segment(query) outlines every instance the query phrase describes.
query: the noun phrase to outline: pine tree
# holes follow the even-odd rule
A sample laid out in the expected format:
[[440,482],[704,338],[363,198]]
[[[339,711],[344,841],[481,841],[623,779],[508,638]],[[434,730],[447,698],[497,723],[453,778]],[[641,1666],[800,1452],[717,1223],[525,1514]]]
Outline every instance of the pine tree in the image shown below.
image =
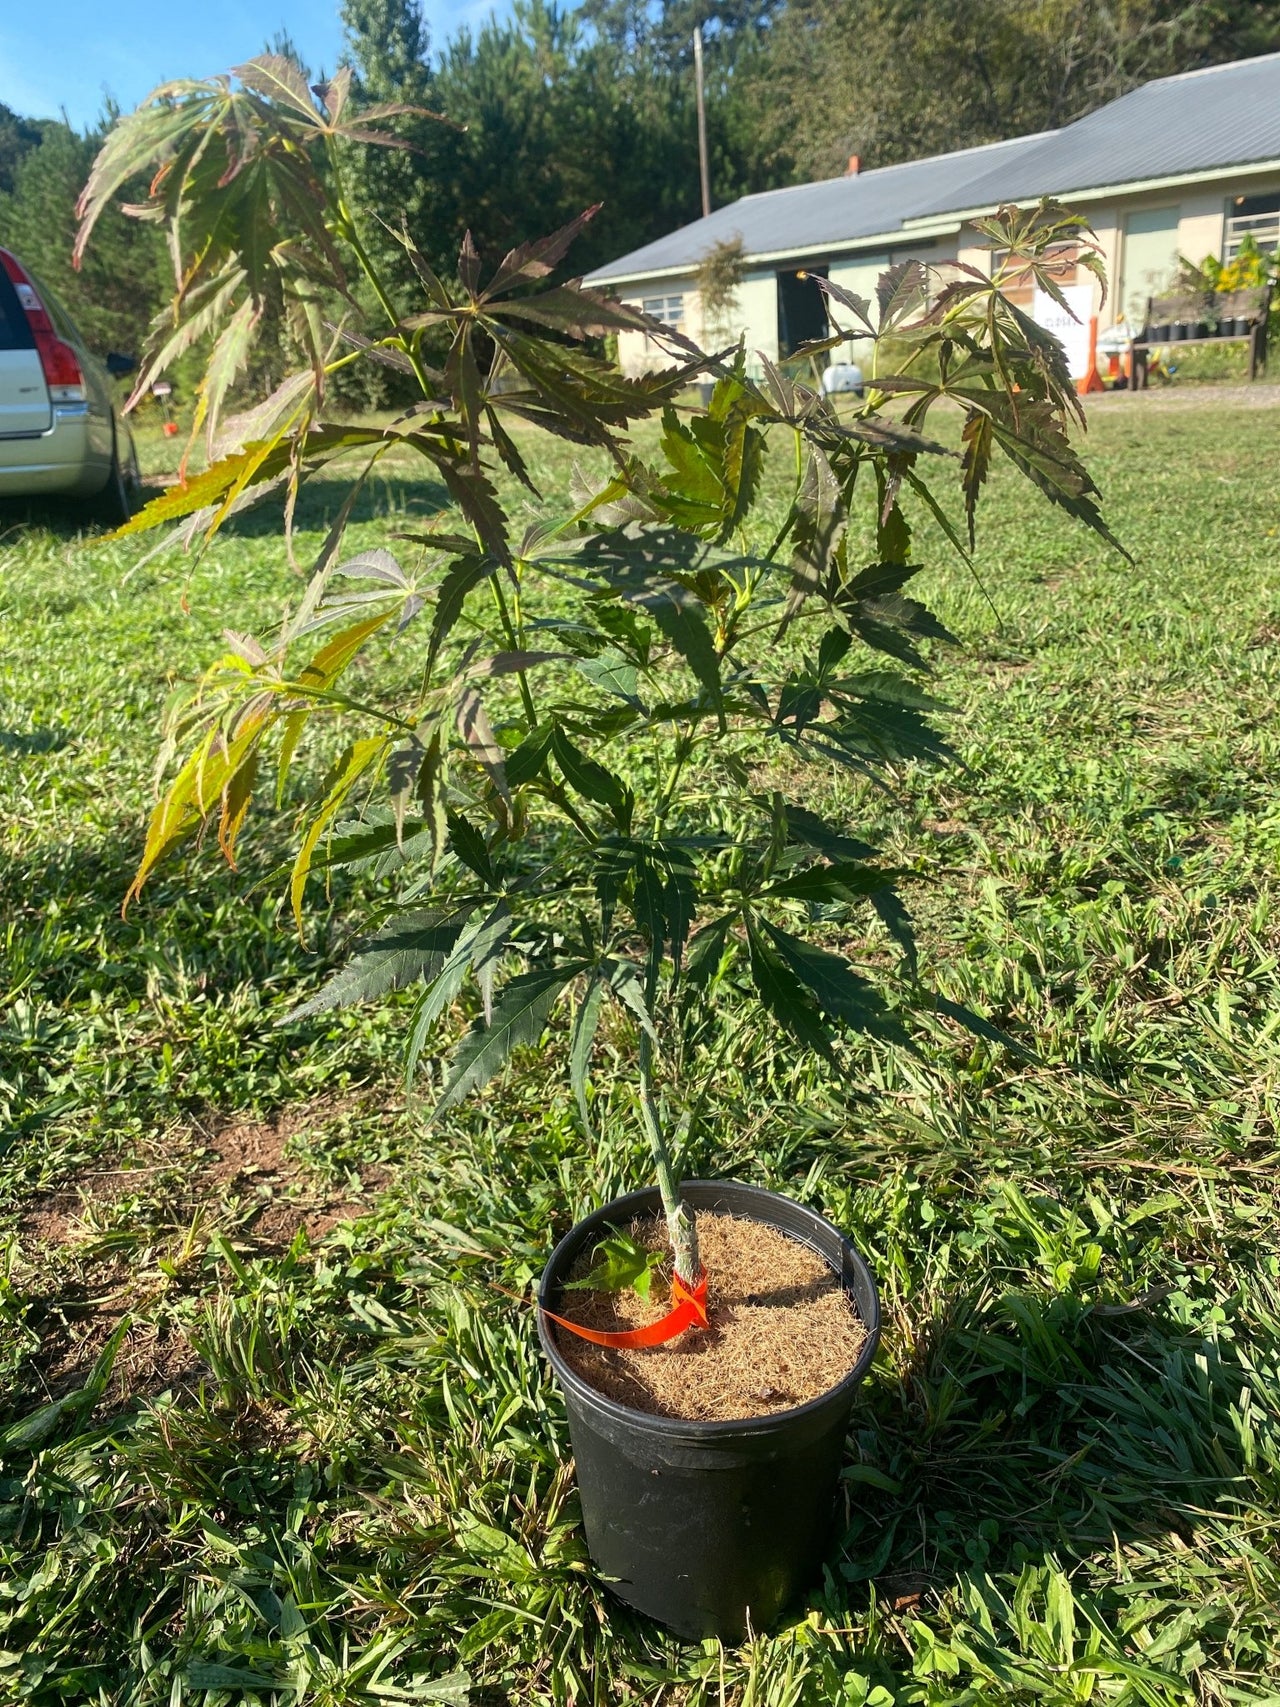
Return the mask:
[[45,123],[38,146],[28,149],[16,163],[11,191],[0,196],[0,242],[13,250],[62,300],[91,347],[101,354],[113,349],[134,355],[141,350],[151,317],[167,293],[165,250],[160,230],[111,210],[101,219],[100,234],[80,273],[72,269],[71,256],[76,227],[75,206],[102,138],[80,136],[62,123]]

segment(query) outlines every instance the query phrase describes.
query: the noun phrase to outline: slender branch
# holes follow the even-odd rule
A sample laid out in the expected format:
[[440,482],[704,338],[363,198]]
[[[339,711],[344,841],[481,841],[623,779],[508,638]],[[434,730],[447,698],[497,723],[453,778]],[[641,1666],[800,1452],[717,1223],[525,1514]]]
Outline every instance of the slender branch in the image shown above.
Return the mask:
[[291,698],[297,698],[335,707],[341,711],[354,712],[369,716],[403,732],[412,733],[418,725],[362,701],[352,699],[348,696],[334,691],[313,689],[302,683],[289,682],[284,684],[281,691]]
[[[599,839],[573,805],[562,785],[553,782],[548,778],[545,785],[547,795],[574,825],[589,845],[595,845]],[[489,578],[506,644],[514,651],[521,650],[522,634],[511,616],[499,579],[494,575]],[[530,734],[537,726],[538,718],[527,671],[521,670],[516,672]]]
[[668,814],[674,802],[675,792],[681,773],[694,745],[694,725],[690,724],[679,734],[671,771],[660,803],[655,813],[654,824],[654,839],[658,839],[663,832]]
[[[334,181],[336,221],[339,232],[351,248],[393,331],[398,331],[401,318],[361,237],[347,199],[336,143],[331,139],[327,150]],[[424,397],[431,397],[431,388],[417,351],[401,337],[399,342],[412,366],[417,381]]]
[[[517,652],[521,650],[519,631],[513,623],[497,573],[487,577],[494,597],[504,635],[512,651]],[[537,725],[538,720],[527,672],[519,669],[517,676],[523,705],[531,733]]]

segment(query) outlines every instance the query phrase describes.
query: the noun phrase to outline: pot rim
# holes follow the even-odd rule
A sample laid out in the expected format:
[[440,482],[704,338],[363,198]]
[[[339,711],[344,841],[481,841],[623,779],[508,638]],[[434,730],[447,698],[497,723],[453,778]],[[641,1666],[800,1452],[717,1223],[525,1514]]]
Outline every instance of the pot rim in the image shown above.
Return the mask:
[[[705,1441],[745,1435],[764,1435],[789,1429],[795,1422],[845,1402],[863,1379],[877,1350],[881,1325],[878,1293],[871,1269],[849,1239],[817,1211],[782,1194],[736,1180],[682,1180],[681,1191],[693,1187],[708,1191],[731,1189],[765,1204],[771,1201],[785,1203],[839,1239],[845,1263],[860,1274],[867,1286],[871,1303],[870,1320],[854,1299],[868,1336],[852,1369],[834,1386],[805,1403],[759,1417],[709,1420],[670,1417],[643,1411],[610,1398],[579,1375],[564,1358],[545,1318],[551,1291],[558,1282],[556,1271],[573,1245],[574,1253],[588,1235],[583,1230],[610,1225],[618,1218],[640,1212],[661,1212],[661,1198],[655,1185],[617,1197],[573,1224],[557,1243],[544,1266],[537,1297],[537,1323],[540,1343],[558,1381],[583,1403],[593,1406],[609,1417],[630,1427],[675,1437]],[[779,1228],[786,1236],[795,1237],[788,1229]]]

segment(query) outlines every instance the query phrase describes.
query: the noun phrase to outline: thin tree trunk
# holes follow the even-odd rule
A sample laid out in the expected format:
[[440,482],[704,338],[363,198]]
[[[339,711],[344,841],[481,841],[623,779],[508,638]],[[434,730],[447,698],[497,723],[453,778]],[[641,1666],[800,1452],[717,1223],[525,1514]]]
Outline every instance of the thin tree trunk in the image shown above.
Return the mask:
[[641,1109],[647,1135],[654,1158],[656,1175],[672,1246],[676,1274],[687,1284],[695,1284],[702,1271],[694,1213],[681,1200],[655,1096],[652,1071],[652,1039],[642,1030],[639,1047],[639,1065]]

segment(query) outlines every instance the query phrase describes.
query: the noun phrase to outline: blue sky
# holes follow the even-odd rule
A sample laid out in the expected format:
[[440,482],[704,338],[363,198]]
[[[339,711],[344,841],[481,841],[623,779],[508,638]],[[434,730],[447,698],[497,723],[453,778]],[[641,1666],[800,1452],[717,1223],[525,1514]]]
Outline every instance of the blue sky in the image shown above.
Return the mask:
[[[210,75],[257,53],[278,29],[286,28],[311,66],[333,69],[342,43],[338,0],[42,0],[0,0],[0,100],[25,116],[56,117],[62,108],[78,129],[93,124],[107,91],[128,110],[158,83],[174,77]],[[426,11],[436,46],[462,22],[478,23],[491,9],[506,10],[494,0],[428,0]]]

